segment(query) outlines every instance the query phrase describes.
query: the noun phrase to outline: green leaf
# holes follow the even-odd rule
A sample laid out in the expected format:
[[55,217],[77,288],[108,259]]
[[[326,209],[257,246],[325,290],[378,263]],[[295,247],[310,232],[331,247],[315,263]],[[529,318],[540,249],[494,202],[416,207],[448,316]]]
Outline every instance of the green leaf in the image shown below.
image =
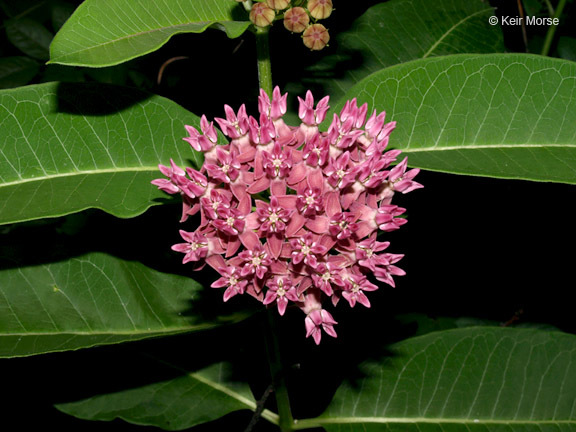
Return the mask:
[[202,157],[181,139],[186,136],[185,123],[198,127],[200,119],[175,103],[161,97],[122,87],[86,84],[62,84],[51,83],[0,92],[0,224],[64,215],[89,208],[98,208],[119,217],[134,217],[169,196],[150,184],[151,179],[164,177],[158,171],[157,163],[168,164],[171,158],[181,166],[200,166]]
[[387,431],[392,432],[463,431],[520,431],[524,432],[571,431],[576,428],[576,413],[574,409],[576,392],[576,336],[557,332],[480,327],[436,332],[404,341],[392,346],[390,357],[379,362],[371,361],[360,365],[360,379],[353,383],[345,383],[339,388],[327,410],[317,419],[300,421],[299,429],[312,424],[322,426],[328,431]]
[[202,330],[219,324],[215,321],[204,321],[192,308],[195,296],[203,287],[190,278],[157,272],[137,262],[126,261],[101,253],[92,253],[65,261],[32,266],[3,269],[0,273],[0,357],[17,357],[125,342]]
[[0,58],[0,89],[11,88],[21,86],[26,84],[39,72],[39,64],[35,61],[27,57],[21,56],[16,56],[12,57],[8,57]]
[[52,33],[47,30],[43,25],[36,21],[28,18],[21,18],[8,21],[6,24],[6,34],[10,42],[24,53],[31,57],[41,60],[47,60],[49,57],[49,47],[53,37]]
[[[487,2],[480,0],[456,0],[433,2],[426,0],[392,0],[371,7],[345,31],[334,35],[336,51],[310,67],[302,80],[306,87],[321,85],[325,93],[337,100],[353,85],[370,74],[384,68],[416,59],[459,53],[491,53],[504,51],[502,33],[499,27],[489,25],[488,19],[495,11]],[[301,89],[296,93],[303,93]]]
[[[85,0],[57,34],[51,46],[50,63],[98,67],[114,65],[154,51],[163,45],[174,35],[182,33],[200,33],[211,27],[218,28],[225,31],[230,38],[236,38],[244,32],[250,24],[244,11],[238,3],[230,0],[145,0],[136,2],[131,0]],[[241,18],[235,17],[239,11]]]
[[[77,402],[57,405],[58,410],[82,419],[107,421],[120,418],[134,424],[155,426],[166,430],[180,430],[217,419],[231,412],[248,409],[256,411],[256,403],[247,384],[232,381],[230,364],[218,363],[198,371],[170,380],[110,394],[102,395]],[[262,416],[270,421],[277,422],[277,416],[265,409]]]
[[357,97],[360,103],[367,102],[370,110],[387,111],[387,120],[397,121],[397,126],[391,136],[390,146],[404,150],[412,166],[442,172],[494,177],[559,182],[576,184],[576,63],[552,58],[519,54],[494,54],[490,55],[455,55],[415,61],[385,69],[371,75],[350,90],[335,109],[337,113],[344,100]]

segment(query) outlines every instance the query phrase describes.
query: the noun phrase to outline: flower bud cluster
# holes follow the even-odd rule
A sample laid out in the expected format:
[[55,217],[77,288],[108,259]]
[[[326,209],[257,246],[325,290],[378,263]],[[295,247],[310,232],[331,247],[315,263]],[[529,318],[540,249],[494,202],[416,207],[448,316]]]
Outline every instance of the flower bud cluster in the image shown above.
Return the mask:
[[170,166],[159,165],[160,170],[167,178],[151,182],[167,193],[181,195],[183,202],[182,223],[191,215],[199,214],[199,226],[192,232],[181,230],[182,242],[171,248],[184,254],[183,263],[193,262],[199,270],[207,263],[222,276],[210,286],[224,289],[224,302],[234,296],[247,293],[267,305],[275,304],[281,316],[291,304],[305,312],[306,334],[319,343],[323,331],[334,338],[336,321],[324,306],[327,300],[334,306],[343,301],[353,308],[357,303],[370,308],[367,294],[378,289],[374,279],[394,287],[394,277],[405,273],[395,264],[404,256],[388,252],[389,242],[377,240],[378,233],[398,230],[407,220],[401,217],[405,209],[391,203],[395,192],[405,193],[423,186],[413,180],[419,169],[407,170],[407,159],[395,163],[401,151],[386,150],[395,122],[385,123],[385,113],[373,112],[369,117],[367,104],[358,107],[356,99],[347,102],[338,116],[334,114],[327,132],[320,132],[318,125],[324,121],[329,108],[327,96],[315,104],[312,93],[308,90],[305,99],[298,98],[300,126],[288,126],[282,118],[286,111],[286,96],[276,86],[272,100],[262,89],[259,98],[259,118],[249,116],[243,104],[237,112],[225,105],[225,118],[214,119],[231,142],[218,146],[215,124],[202,115],[199,132],[195,127],[186,126],[189,136],[184,138],[194,150],[203,152],[205,161],[200,171],[179,167],[171,160]]
[[316,21],[327,18],[331,15],[333,8],[332,0],[265,0],[253,4],[251,8],[249,16],[252,23],[258,27],[266,27],[271,25],[277,16],[283,20],[284,27],[291,32],[296,33],[301,33],[303,42],[305,46],[312,50],[320,50],[327,46],[330,39],[329,33],[325,26]]

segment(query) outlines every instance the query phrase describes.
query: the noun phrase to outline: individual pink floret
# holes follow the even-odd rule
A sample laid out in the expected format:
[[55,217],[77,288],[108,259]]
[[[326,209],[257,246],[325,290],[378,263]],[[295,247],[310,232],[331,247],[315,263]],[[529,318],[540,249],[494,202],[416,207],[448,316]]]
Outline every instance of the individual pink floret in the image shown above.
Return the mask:
[[299,299],[296,288],[288,277],[284,276],[276,276],[270,280],[267,285],[269,289],[262,304],[267,305],[276,302],[279,314],[283,316],[290,301],[295,302],[299,302]]
[[324,309],[317,309],[309,313],[305,319],[306,337],[312,336],[317,346],[320,342],[322,333],[321,330],[324,330],[329,335],[335,338],[337,337],[336,331],[335,331],[333,326],[337,324],[330,313]]

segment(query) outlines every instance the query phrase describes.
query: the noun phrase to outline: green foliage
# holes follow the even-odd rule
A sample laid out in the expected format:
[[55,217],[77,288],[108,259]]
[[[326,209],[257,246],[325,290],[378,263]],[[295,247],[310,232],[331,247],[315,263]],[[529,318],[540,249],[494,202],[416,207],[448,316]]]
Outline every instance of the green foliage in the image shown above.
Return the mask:
[[191,306],[202,286],[190,278],[157,272],[137,262],[131,262],[100,253],[93,253],[59,262],[22,267],[7,268],[0,271],[0,330],[0,357],[18,357],[111,344],[196,331],[216,326],[218,322],[203,320],[198,312],[194,315],[190,314]]
[[398,126],[394,133],[393,145],[403,150],[412,165],[426,169],[451,173],[556,182],[576,184],[576,137],[572,128],[563,125],[576,124],[576,98],[573,91],[576,86],[576,63],[537,56],[515,54],[499,55],[454,55],[405,63],[374,73],[356,85],[344,96],[343,101],[354,97],[379,111],[386,111],[388,118],[397,120]]
[[[179,164],[188,163],[198,167],[202,158],[178,137],[185,136],[184,124],[198,125],[198,118],[169,100],[135,90],[102,85],[62,84],[51,83],[0,92],[1,126],[5,137],[0,144],[0,151],[3,156],[0,160],[0,223],[11,223],[46,217],[55,217],[90,208],[98,208],[120,217],[132,217],[140,214],[152,205],[159,204],[166,195],[150,187],[150,180],[160,177],[157,163],[169,164],[170,156]],[[37,197],[42,197],[42,205],[38,205]]]
[[50,62],[68,65],[99,67],[114,65],[157,50],[173,36],[182,33],[200,33],[211,27],[222,29],[231,39],[240,36],[249,26],[246,15],[240,19],[236,17],[237,4],[229,0],[195,0],[147,1],[135,2],[127,0],[88,0],[83,3],[66,23],[55,38],[51,46]]
[[502,34],[498,28],[488,24],[488,17],[493,14],[493,8],[482,1],[458,0],[435,2],[424,0],[398,0],[377,4],[370,8],[344,31],[335,34],[337,49],[329,55],[308,67],[302,80],[304,84],[294,83],[289,84],[291,91],[305,92],[308,86],[318,86],[334,100],[339,100],[348,89],[370,74],[388,67],[413,60],[460,53],[492,53],[504,51]]
[[[246,383],[233,381],[230,363],[216,363],[201,370],[176,377],[169,380],[111,394],[98,396],[82,401],[57,405],[58,409],[64,412],[86,420],[100,420],[109,421],[115,418],[121,418],[135,424],[156,426],[165,430],[180,430],[189,428],[199,424],[215,420],[231,412],[248,409],[255,412],[257,405]],[[276,421],[276,415],[267,411],[263,416],[272,421]]]
[[[574,8],[565,1],[399,0],[359,2],[334,1],[334,13],[325,21],[332,38],[324,53],[311,53],[283,29],[280,15],[271,29],[272,73],[281,90],[302,94],[308,87],[331,94],[334,114],[353,96],[397,122],[389,146],[403,150],[411,166],[423,168],[426,178],[421,219],[431,219],[428,238],[407,240],[413,250],[434,251],[409,262],[408,285],[376,293],[371,311],[355,309],[340,318],[339,338],[314,347],[288,311],[279,334],[292,340],[281,348],[296,423],[286,425],[281,384],[269,371],[281,366],[267,359],[259,315],[239,323],[250,314],[233,300],[226,304],[233,314],[208,313],[203,296],[221,298],[221,291],[209,290],[215,274],[209,267],[191,278],[169,246],[182,240],[164,234],[163,228],[179,221],[180,209],[172,199],[149,183],[160,176],[157,164],[200,167],[203,159],[183,140],[186,125],[198,126],[201,113],[214,118],[208,107],[246,101],[252,114],[257,102],[257,80],[245,81],[244,71],[257,71],[254,37],[246,8],[253,2],[228,0],[0,0],[0,255],[0,355],[4,371],[18,383],[6,393],[25,392],[25,403],[14,402],[5,410],[19,419],[36,408],[30,399],[39,388],[27,366],[73,359],[81,348],[124,354],[125,344],[169,370],[159,378],[147,362],[140,371],[143,380],[122,380],[125,371],[110,369],[111,388],[79,378],[80,393],[38,400],[84,420],[118,420],[172,430],[243,430],[232,416],[243,410],[260,422],[252,430],[401,431],[543,432],[574,430],[576,327],[568,303],[554,293],[570,287],[556,275],[570,272],[570,260],[549,265],[545,259],[564,249],[573,229],[560,215],[540,216],[544,195],[550,214],[574,192],[567,185],[558,196],[548,192],[556,186],[576,184],[576,81]],[[562,10],[558,28],[489,25],[489,16],[530,14],[548,18]],[[493,190],[515,190],[519,183],[525,190],[525,209],[511,215],[501,211]],[[495,322],[514,327],[526,302],[539,310],[539,330],[494,327]],[[148,347],[163,335],[173,351],[193,364],[175,365],[163,355],[149,354]],[[503,277],[496,270],[508,267],[525,248],[532,255],[519,272]],[[509,247],[507,225],[526,227],[523,240]],[[489,181],[433,173],[539,181],[484,183]],[[499,229],[491,239],[477,239],[478,224]],[[102,367],[95,359],[77,373],[89,377]],[[456,223],[467,211],[479,215],[477,224]],[[452,262],[467,262],[472,270],[464,275]],[[450,237],[458,237],[455,249],[443,254]],[[125,423],[111,422],[108,430],[127,430]],[[68,239],[66,245],[54,241],[54,231]],[[442,198],[449,194],[456,203],[448,209]],[[139,361],[129,357],[129,369],[138,369]],[[287,118],[296,117],[296,106],[291,106]],[[306,1],[292,0],[292,6],[305,6]],[[527,54],[542,51],[556,58]],[[417,298],[424,290],[436,296]],[[419,268],[434,269],[420,277]],[[273,381],[277,393],[267,394]],[[208,73],[221,77],[208,82]]]
[[525,432],[554,430],[565,431],[573,430],[576,424],[573,412],[574,392],[561,384],[576,380],[575,356],[576,338],[572,335],[551,332],[483,327],[475,327],[432,333],[391,345],[389,357],[380,362],[370,361],[360,365],[361,379],[341,385],[327,410],[316,420],[328,431],[453,431],[460,430],[483,431],[516,430]]

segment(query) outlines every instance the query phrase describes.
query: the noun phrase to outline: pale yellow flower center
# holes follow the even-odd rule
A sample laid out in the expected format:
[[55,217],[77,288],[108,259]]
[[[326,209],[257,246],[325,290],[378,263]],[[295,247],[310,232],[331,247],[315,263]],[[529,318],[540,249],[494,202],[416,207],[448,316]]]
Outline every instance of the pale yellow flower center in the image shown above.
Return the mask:
[[279,220],[279,219],[278,215],[274,212],[271,212],[269,216],[269,221],[274,224]]

